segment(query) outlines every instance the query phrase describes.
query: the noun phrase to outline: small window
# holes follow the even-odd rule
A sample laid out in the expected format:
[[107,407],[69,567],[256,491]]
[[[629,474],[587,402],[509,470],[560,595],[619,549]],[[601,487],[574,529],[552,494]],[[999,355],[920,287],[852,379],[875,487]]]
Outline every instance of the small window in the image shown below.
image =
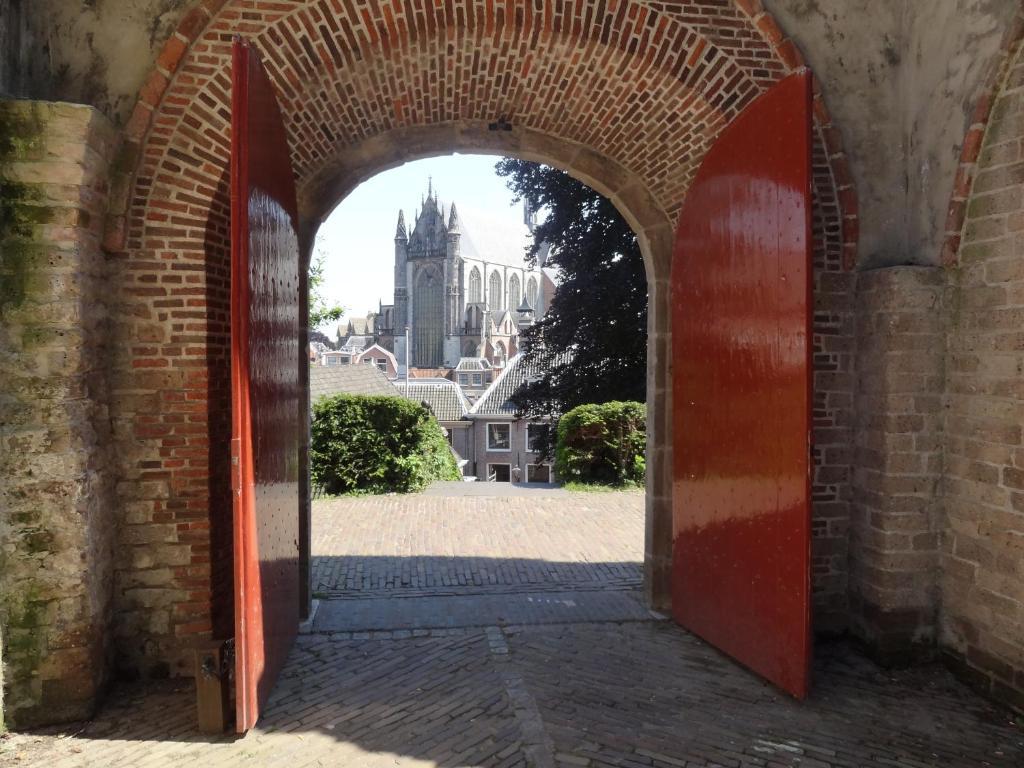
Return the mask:
[[479,386],[483,384],[482,374],[475,373],[472,375],[473,385]]
[[540,443],[546,438],[550,426],[547,424],[528,424],[526,428],[527,439],[526,440],[526,451],[536,453],[540,451]]
[[548,465],[544,464],[531,464],[527,466],[527,482],[532,483],[550,483],[550,469]]
[[372,358],[367,357],[362,361],[366,364],[372,365],[375,364],[375,360]]
[[488,480],[492,482],[511,482],[510,464],[488,464]]
[[469,374],[463,373],[459,373],[459,383],[462,385],[468,385],[470,381]]
[[382,372],[387,373],[387,362],[384,360],[377,360],[376,363],[378,369]]
[[511,451],[511,441],[510,437],[511,425],[504,423],[491,423],[487,425],[487,449],[491,451]]

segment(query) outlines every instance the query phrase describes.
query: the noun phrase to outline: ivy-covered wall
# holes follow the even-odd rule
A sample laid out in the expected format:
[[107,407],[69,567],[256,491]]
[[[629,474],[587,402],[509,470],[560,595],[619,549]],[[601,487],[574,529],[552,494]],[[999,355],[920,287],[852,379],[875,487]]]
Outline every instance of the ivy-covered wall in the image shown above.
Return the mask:
[[107,678],[110,656],[105,640],[112,596],[111,569],[114,535],[109,449],[104,339],[109,336],[104,300],[107,272],[100,242],[114,132],[107,119],[90,107],[27,101],[0,101],[0,478],[0,600],[5,720],[16,727],[86,716]]

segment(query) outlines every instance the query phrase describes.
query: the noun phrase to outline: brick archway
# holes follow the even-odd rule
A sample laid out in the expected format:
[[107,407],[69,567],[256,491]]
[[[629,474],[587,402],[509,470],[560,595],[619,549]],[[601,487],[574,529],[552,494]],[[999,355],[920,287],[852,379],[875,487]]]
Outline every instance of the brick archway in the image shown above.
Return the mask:
[[[122,556],[117,568],[116,609],[123,616],[142,616],[140,623],[118,622],[123,663],[142,672],[188,673],[187,650],[204,636],[230,634],[230,534],[218,510],[230,509],[227,476],[227,334],[229,54],[231,36],[239,32],[255,40],[280,91],[295,165],[306,248],[322,217],[361,180],[406,160],[460,150],[514,155],[563,167],[611,198],[638,232],[647,267],[651,301],[648,374],[650,442],[646,560],[649,595],[664,602],[670,537],[668,279],[673,227],[690,179],[718,132],[756,96],[801,63],[800,54],[756,0],[693,0],[682,5],[641,0],[567,2],[538,12],[531,3],[453,0],[445,5],[317,0],[288,4],[257,0],[211,0],[194,7],[168,42],[126,128],[125,173],[118,181],[105,244],[119,261],[114,303],[120,356],[111,375],[119,395],[112,409],[119,438],[120,502],[132,514],[122,521]],[[819,94],[816,99],[815,206],[816,523],[815,568],[820,626],[833,627],[844,612],[849,456],[851,330],[848,269],[856,253],[856,202],[835,129]],[[145,534],[156,522],[166,532],[158,546]]]

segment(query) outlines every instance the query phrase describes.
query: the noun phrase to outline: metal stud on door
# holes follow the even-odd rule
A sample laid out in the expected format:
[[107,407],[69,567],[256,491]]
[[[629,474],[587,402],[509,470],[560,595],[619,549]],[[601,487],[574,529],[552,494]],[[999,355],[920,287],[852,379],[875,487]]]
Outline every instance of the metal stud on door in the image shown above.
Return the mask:
[[673,415],[674,462],[672,598],[674,618],[682,625],[800,699],[807,695],[811,649],[810,621],[811,240],[811,75],[805,71],[791,75],[753,102],[723,132],[705,158],[688,193],[677,230],[672,275]]
[[273,88],[254,47],[237,37],[233,45],[232,71],[231,264],[231,339],[233,507],[234,541],[236,729],[242,733],[253,726],[296,637],[299,619],[299,477],[300,319],[300,260],[296,198],[285,130]]

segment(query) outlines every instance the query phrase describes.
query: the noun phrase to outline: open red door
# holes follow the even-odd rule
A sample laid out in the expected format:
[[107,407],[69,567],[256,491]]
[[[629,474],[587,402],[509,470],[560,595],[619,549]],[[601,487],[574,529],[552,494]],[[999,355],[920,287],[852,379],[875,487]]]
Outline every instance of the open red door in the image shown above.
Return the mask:
[[679,623],[799,699],[807,694],[811,651],[810,621],[811,239],[811,79],[806,71],[788,77],[761,96],[726,128],[706,157],[688,193],[678,226],[672,273],[673,401],[674,463],[672,595],[673,615]]
[[233,48],[231,207],[231,295],[232,439],[234,540],[236,728],[241,733],[253,726],[296,637],[299,619],[299,466],[300,266],[296,197],[285,131],[273,89],[254,48],[236,37]]

